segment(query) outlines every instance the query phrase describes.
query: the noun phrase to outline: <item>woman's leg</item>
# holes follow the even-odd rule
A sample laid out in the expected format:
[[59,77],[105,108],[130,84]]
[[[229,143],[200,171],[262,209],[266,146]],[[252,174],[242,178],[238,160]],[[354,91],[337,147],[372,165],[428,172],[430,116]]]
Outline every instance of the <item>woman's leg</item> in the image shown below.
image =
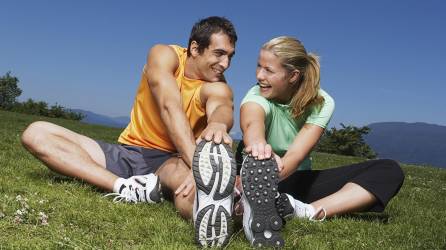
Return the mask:
[[[331,169],[315,171],[298,171],[279,184],[279,192],[286,193],[303,202],[310,203],[315,209],[324,208],[327,217],[348,213],[362,211],[368,211],[381,212],[393,196],[399,191],[404,179],[404,175],[400,167],[395,161],[389,160],[374,160]],[[325,213],[317,213],[314,218],[317,219],[323,217]]]

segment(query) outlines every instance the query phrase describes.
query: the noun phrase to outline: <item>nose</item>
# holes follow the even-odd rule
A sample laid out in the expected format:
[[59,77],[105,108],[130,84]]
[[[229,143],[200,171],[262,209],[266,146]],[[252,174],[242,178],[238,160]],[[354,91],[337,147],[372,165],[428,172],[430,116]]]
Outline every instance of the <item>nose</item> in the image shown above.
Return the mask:
[[224,56],[220,62],[221,63],[219,63],[222,68],[226,70],[229,66],[230,64],[230,60],[228,56]]
[[258,81],[261,81],[265,79],[264,76],[265,75],[262,69],[263,68],[259,68],[259,66],[256,71],[256,77]]

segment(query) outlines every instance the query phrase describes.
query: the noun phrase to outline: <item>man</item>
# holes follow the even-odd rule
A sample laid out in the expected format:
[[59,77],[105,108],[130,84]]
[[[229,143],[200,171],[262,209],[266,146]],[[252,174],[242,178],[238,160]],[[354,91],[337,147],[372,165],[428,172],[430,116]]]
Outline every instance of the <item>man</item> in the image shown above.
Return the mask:
[[[216,163],[221,168],[220,173],[234,172],[232,154],[228,146],[220,143],[231,144],[231,139],[228,134],[233,122],[233,107],[232,92],[226,83],[223,73],[229,67],[231,59],[234,54],[237,35],[231,22],[222,17],[210,17],[197,22],[193,27],[187,48],[171,45],[155,45],[149,52],[131,114],[131,121],[119,138],[119,145],[97,141],[54,124],[40,121],[32,123],[22,134],[22,143],[27,149],[51,169],[62,174],[80,179],[113,193],[117,201],[157,203],[161,201],[160,186],[172,195],[175,206],[184,218],[191,218],[195,201],[194,215],[200,215],[196,224],[196,241],[203,245],[215,245],[219,246],[228,242],[229,234],[220,227],[227,228],[229,221],[222,222],[216,230],[203,209],[217,204],[231,216],[232,192],[225,192],[222,198],[203,190],[204,184],[195,191],[195,181],[203,183],[204,171],[218,172]],[[198,233],[204,227],[216,231],[211,237]],[[223,185],[212,177],[212,184],[207,179],[205,185]],[[234,180],[226,178],[224,184],[232,189]],[[196,151],[196,143],[202,139],[214,144],[202,142]],[[201,161],[194,161],[194,151],[196,159],[204,157]],[[193,166],[196,180],[191,170]],[[226,204],[220,204],[223,199]],[[215,212],[211,217],[217,216]]]

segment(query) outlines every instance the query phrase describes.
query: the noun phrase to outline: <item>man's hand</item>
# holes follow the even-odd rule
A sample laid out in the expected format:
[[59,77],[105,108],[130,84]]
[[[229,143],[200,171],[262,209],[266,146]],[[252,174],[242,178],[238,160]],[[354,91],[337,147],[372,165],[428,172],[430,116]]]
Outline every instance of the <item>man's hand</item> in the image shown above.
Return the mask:
[[192,171],[190,171],[190,172],[183,182],[177,189],[175,192],[175,196],[182,194],[184,196],[182,197],[188,196],[195,186],[195,182]]
[[232,145],[232,138],[228,135],[227,131],[227,127],[225,124],[217,122],[210,122],[200,135],[197,140],[197,145],[203,138],[207,141],[211,141],[213,140],[216,144],[220,144],[222,141],[227,144]]

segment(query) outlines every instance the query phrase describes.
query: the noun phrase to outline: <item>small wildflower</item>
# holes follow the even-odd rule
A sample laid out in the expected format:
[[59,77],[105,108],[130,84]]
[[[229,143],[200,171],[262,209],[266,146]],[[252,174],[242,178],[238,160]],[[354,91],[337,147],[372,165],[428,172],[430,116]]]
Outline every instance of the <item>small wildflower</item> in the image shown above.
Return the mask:
[[22,218],[20,216],[16,215],[14,218],[14,222],[15,224],[19,224],[23,222]]
[[43,212],[39,212],[39,220],[41,224],[45,226],[49,224],[48,221],[48,216]]
[[15,199],[17,200],[15,201],[21,201],[22,199],[21,195],[17,195]]

